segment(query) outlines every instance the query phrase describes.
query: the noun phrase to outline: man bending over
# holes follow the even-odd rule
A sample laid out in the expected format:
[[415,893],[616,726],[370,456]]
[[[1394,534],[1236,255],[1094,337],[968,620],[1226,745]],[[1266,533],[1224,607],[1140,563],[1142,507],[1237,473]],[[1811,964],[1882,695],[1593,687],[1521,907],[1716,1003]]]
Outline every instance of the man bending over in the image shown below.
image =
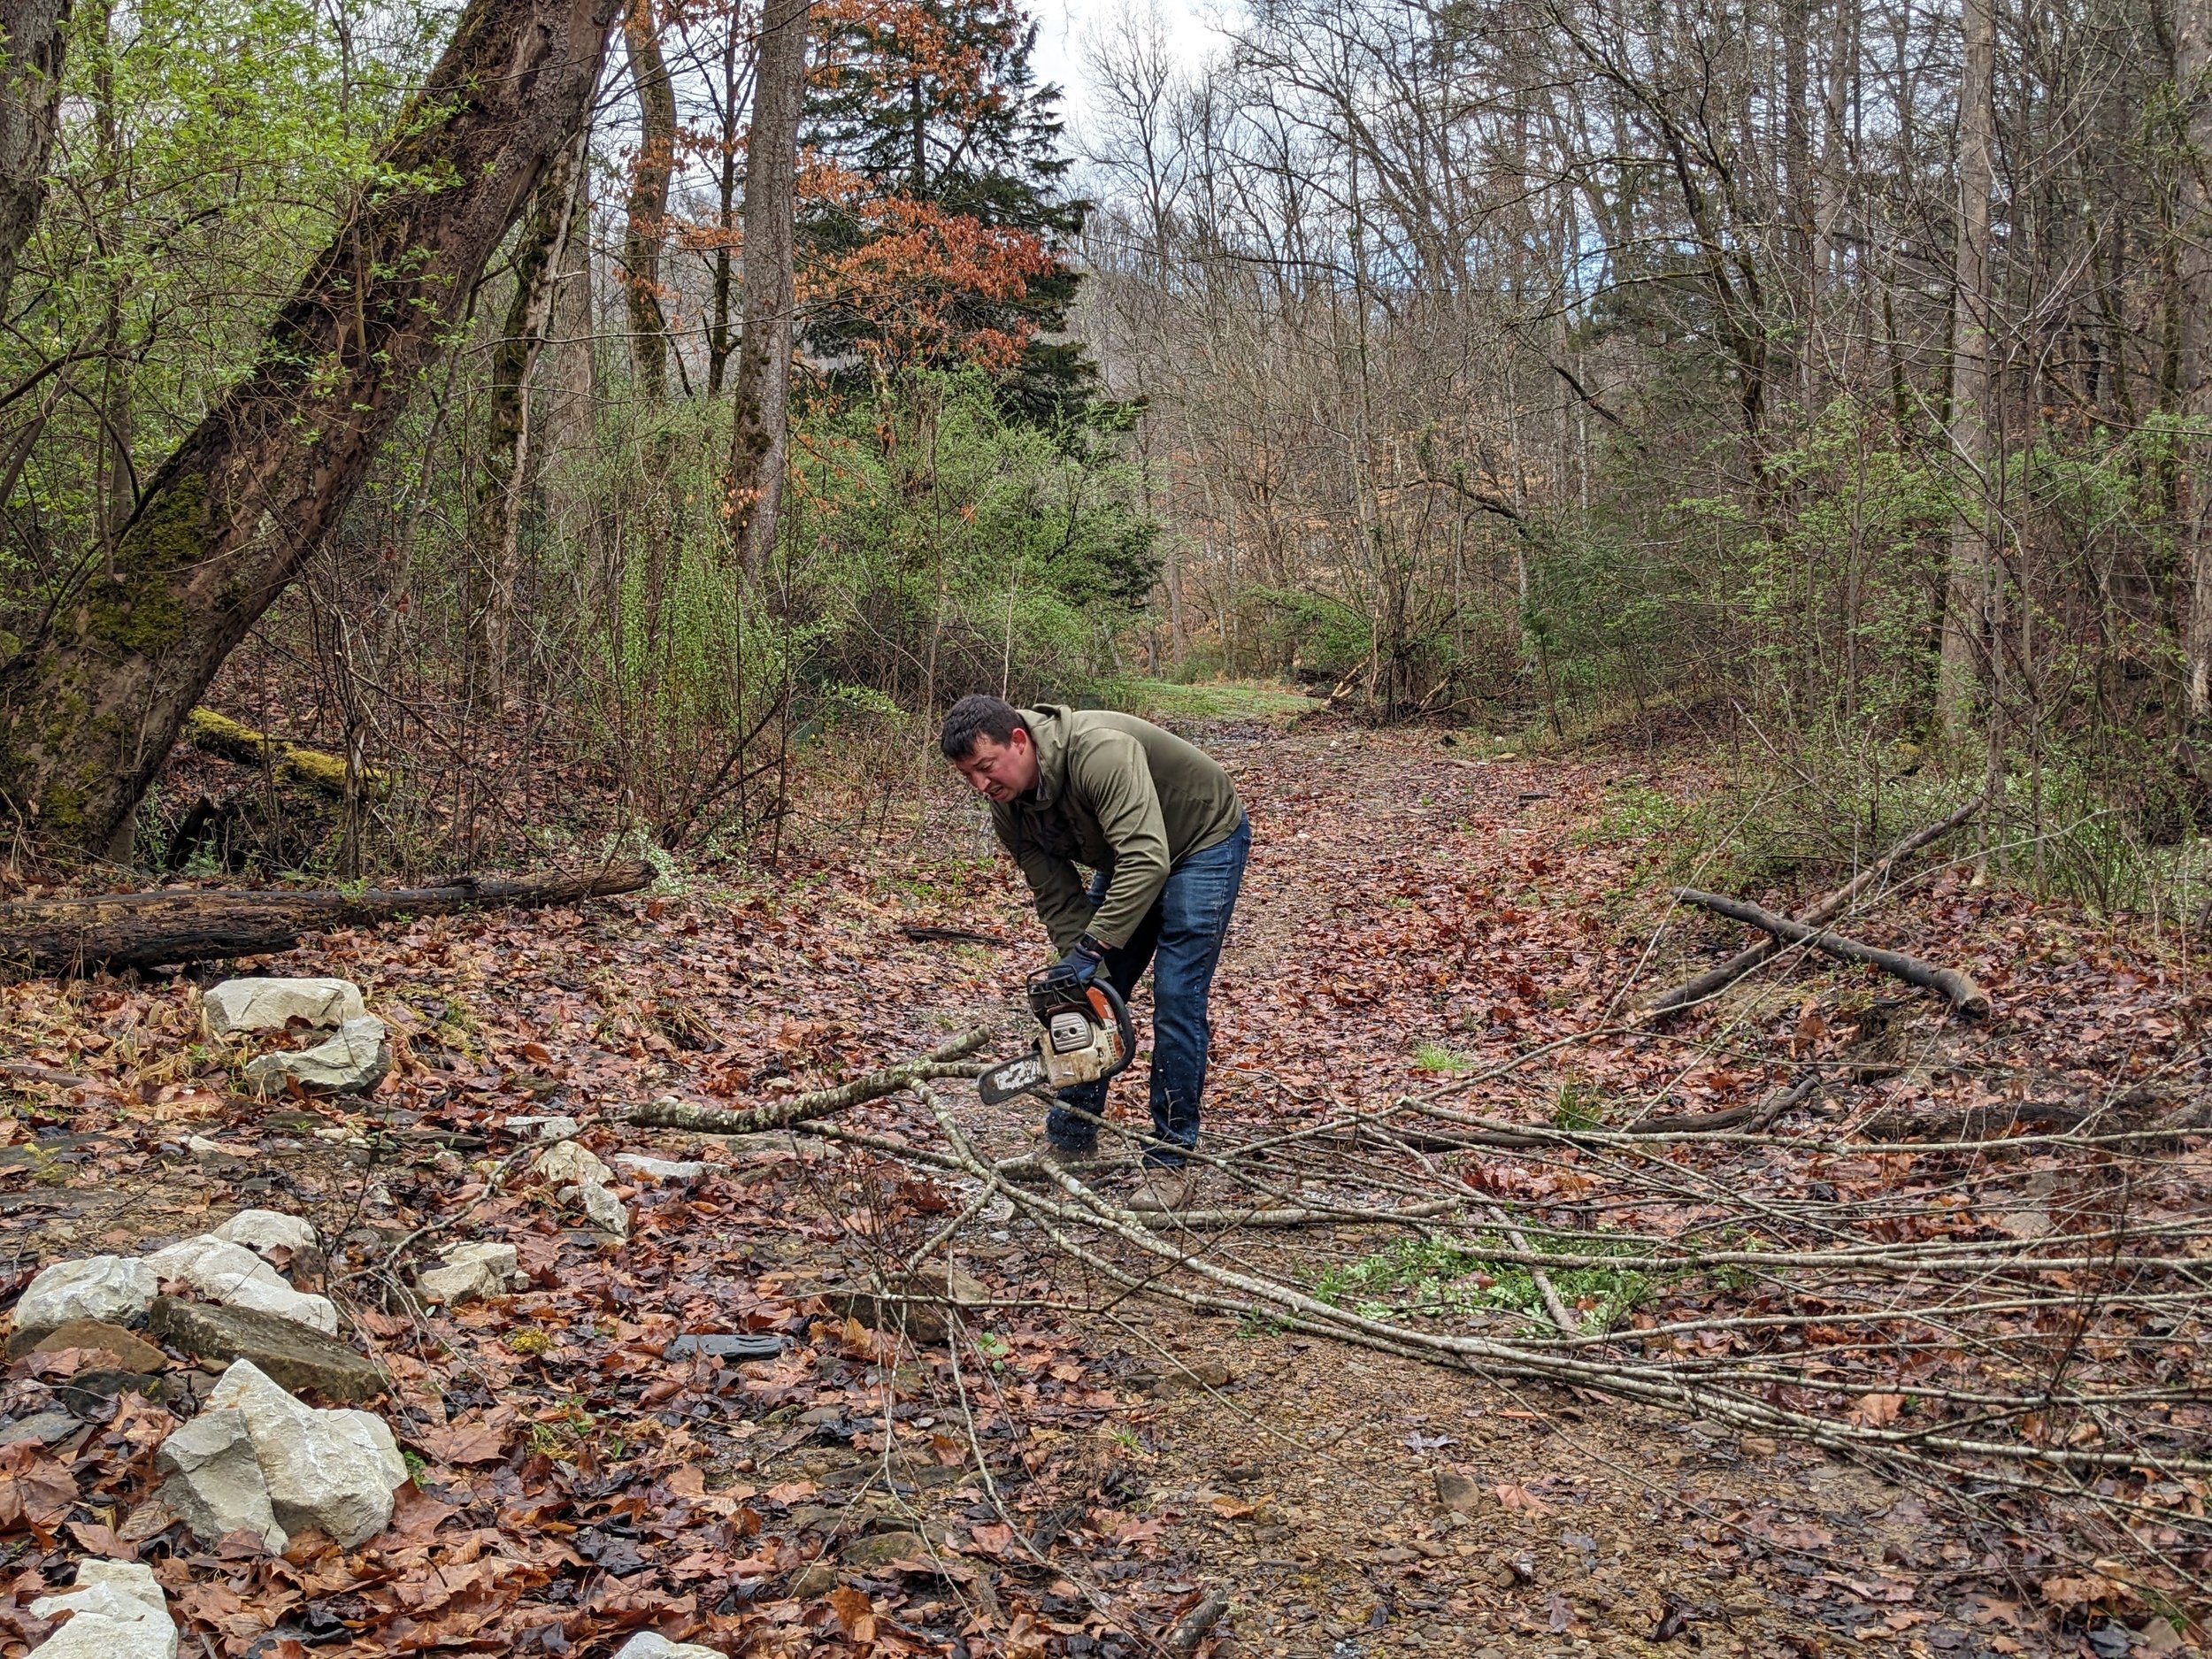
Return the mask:
[[[1021,868],[1062,964],[1086,982],[1102,973],[1126,997],[1149,964],[1154,971],[1154,1039],[1149,1094],[1154,1131],[1144,1155],[1145,1178],[1131,1208],[1169,1211],[1187,1203],[1198,1182],[1184,1155],[1196,1146],[1210,1041],[1209,991],[1249,853],[1250,827],[1227,773],[1199,748],[1134,716],[1048,705],[1020,710],[993,695],[963,697],[949,711],[940,739],[942,753],[991,803],[995,832]],[[1046,1125],[1045,1164],[1073,1173],[1094,1158],[1108,1085],[1104,1080],[1064,1090]]]

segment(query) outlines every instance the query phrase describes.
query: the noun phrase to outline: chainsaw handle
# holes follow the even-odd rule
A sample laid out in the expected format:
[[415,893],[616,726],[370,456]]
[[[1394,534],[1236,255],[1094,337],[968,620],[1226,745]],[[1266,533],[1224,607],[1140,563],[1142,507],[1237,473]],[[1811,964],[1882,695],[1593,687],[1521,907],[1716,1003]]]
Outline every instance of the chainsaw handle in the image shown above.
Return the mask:
[[1108,980],[1094,978],[1085,988],[1094,1009],[1102,1016],[1110,1016],[1118,1031],[1121,1050],[1119,1060],[1097,1080],[1103,1084],[1130,1066],[1134,1055],[1133,1023],[1124,1001]]

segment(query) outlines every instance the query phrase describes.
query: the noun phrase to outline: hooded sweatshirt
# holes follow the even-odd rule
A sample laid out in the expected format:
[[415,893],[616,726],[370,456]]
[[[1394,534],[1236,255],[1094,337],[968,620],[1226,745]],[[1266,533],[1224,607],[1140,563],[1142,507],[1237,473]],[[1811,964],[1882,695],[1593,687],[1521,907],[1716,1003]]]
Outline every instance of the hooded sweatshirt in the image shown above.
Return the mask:
[[[1173,867],[1190,854],[1217,845],[1234,833],[1245,816],[1230,778],[1209,755],[1172,733],[1132,715],[1043,705],[1019,710],[1037,751],[1040,780],[1028,795],[991,808],[995,833],[1022,870],[1056,949],[1066,952],[1087,932],[1102,945],[1126,945],[1156,901]],[[1108,892],[1094,912],[1078,864],[1109,873]]]

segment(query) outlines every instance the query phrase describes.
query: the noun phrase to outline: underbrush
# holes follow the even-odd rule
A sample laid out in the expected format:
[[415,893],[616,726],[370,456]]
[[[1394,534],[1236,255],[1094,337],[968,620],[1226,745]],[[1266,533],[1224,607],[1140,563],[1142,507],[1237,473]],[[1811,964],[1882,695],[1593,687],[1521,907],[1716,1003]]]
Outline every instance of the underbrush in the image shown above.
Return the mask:
[[[1531,1268],[1496,1259],[1506,1244],[1496,1235],[1481,1234],[1463,1240],[1438,1236],[1402,1240],[1380,1251],[1325,1270],[1313,1283],[1316,1299],[1369,1318],[1462,1318],[1500,1311],[1548,1323],[1544,1297]],[[1588,1332],[1605,1333],[1619,1326],[1652,1295],[1654,1286],[1644,1273],[1601,1268],[1546,1270],[1553,1288]],[[1525,1235],[1532,1250],[1549,1255],[1597,1254],[1606,1247],[1601,1240],[1529,1230]]]

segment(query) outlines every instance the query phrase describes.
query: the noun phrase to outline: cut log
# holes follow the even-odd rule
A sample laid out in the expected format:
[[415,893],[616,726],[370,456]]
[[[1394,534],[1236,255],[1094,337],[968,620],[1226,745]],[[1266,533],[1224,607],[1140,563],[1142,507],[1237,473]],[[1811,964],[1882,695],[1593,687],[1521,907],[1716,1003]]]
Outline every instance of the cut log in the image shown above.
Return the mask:
[[334,889],[283,890],[180,889],[0,903],[0,963],[39,972],[81,972],[95,968],[147,968],[288,950],[306,933],[334,927],[379,924],[402,917],[453,913],[468,910],[555,905],[641,890],[654,879],[649,866],[628,861],[581,873],[557,872],[511,878],[460,878],[434,887],[347,893]]
[[[1979,810],[1985,796],[1977,796],[1946,818],[1907,836],[1856,878],[1808,907],[1794,919],[1809,926],[1819,926],[1842,914],[1859,896],[1886,879],[1897,863],[1959,827]],[[1641,1011],[1646,1018],[1661,1018],[1690,1008],[1718,994],[1740,978],[1770,960],[1782,946],[1768,939],[1653,999]]]
[[1762,929],[1786,942],[1808,944],[1828,954],[1875,967],[1909,983],[1942,994],[1961,1014],[1976,1018],[1988,1014],[1992,1005],[1988,995],[1963,972],[1936,965],[1907,955],[1871,947],[1771,913],[1749,902],[1686,887],[1673,889],[1674,898]]

